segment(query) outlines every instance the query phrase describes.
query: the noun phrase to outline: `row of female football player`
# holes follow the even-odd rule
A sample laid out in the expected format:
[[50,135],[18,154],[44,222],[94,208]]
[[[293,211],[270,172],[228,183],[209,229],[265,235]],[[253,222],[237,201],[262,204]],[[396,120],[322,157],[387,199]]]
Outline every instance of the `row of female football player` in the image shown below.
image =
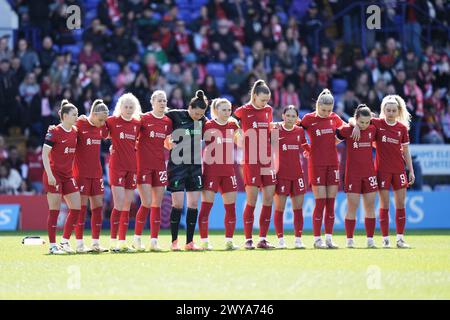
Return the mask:
[[[221,192],[224,205],[225,249],[230,250],[240,249],[233,241],[236,218],[237,179],[234,170],[234,143],[244,148],[243,171],[246,196],[246,204],[243,214],[245,249],[255,249],[253,238],[254,213],[258,192],[262,190],[262,205],[259,223],[259,240],[255,247],[262,249],[275,248],[267,239],[273,203],[275,207],[274,223],[279,248],[286,248],[283,229],[283,217],[287,196],[291,197],[294,220],[295,248],[306,248],[302,241],[303,217],[302,206],[307,183],[311,185],[316,204],[313,215],[314,248],[338,248],[332,240],[334,221],[334,205],[339,183],[338,159],[336,145],[344,139],[347,145],[347,157],[345,179],[348,207],[345,223],[348,247],[355,247],[353,237],[357,209],[361,194],[363,199],[368,247],[374,247],[375,215],[374,203],[377,191],[380,196],[379,218],[384,247],[389,247],[389,191],[392,185],[395,199],[397,235],[397,248],[408,248],[404,239],[406,187],[415,181],[408,145],[409,114],[402,98],[393,94],[383,99],[379,118],[374,118],[366,105],[359,105],[354,116],[347,125],[333,112],[334,98],[328,89],[323,90],[317,99],[315,111],[307,114],[300,120],[296,106],[287,106],[283,112],[283,122],[277,123],[272,122],[272,109],[268,104],[272,93],[263,80],[257,80],[251,89],[249,102],[232,112],[231,102],[224,98],[214,99],[210,105],[212,120],[204,116],[209,104],[203,91],[197,91],[186,110],[167,110],[167,98],[164,91],[155,91],[151,97],[152,111],[142,114],[138,99],[128,92],[120,97],[111,116],[107,107],[102,100],[94,100],[88,117],[78,117],[77,108],[67,100],[62,101],[60,112],[61,124],[48,130],[43,147],[44,174],[43,179],[49,204],[48,231],[51,254],[106,252],[99,242],[102,220],[103,195],[104,189],[100,159],[101,139],[111,139],[109,177],[114,205],[110,218],[110,252],[133,252],[146,250],[141,237],[147,220],[150,215],[150,251],[161,251],[158,241],[161,217],[161,205],[165,189],[171,192],[172,200],[170,223],[172,237],[171,250],[179,252],[178,233],[185,195],[187,200],[185,251],[212,250],[208,235],[208,221],[216,192]],[[136,215],[135,232],[132,247],[126,241],[131,203],[137,187],[142,203]],[[62,197],[69,207],[61,242],[56,243],[56,228]],[[85,246],[83,236],[88,200],[91,210],[92,247]],[[304,180],[300,154],[308,158],[308,181]],[[198,220],[201,245],[194,244],[193,237]],[[77,243],[75,251],[71,248],[69,241],[74,229]],[[168,163],[164,156],[164,148],[171,150]],[[321,236],[323,219],[325,227],[325,242]],[[376,146],[375,166],[372,157],[372,149]],[[201,196],[201,206],[199,214],[197,206]],[[405,172],[405,161],[409,172],[408,178]],[[206,146],[201,152],[202,140]],[[310,142],[306,141],[305,130]]]

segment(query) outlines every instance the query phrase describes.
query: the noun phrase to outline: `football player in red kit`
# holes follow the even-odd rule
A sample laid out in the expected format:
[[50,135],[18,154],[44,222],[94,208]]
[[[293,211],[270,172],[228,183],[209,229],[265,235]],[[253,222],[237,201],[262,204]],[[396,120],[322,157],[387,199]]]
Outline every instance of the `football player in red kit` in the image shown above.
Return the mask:
[[141,118],[141,129],[139,133],[137,145],[137,185],[141,201],[141,205],[136,216],[135,232],[133,244],[133,248],[143,252],[146,248],[142,243],[141,238],[147,218],[150,212],[150,227],[151,231],[150,246],[150,251],[161,251],[157,241],[160,228],[161,214],[161,204],[163,199],[165,187],[167,184],[167,172],[164,154],[164,143],[167,137],[172,131],[172,121],[164,114],[167,108],[167,100],[166,93],[161,90],[156,90],[152,95],[150,100],[153,110],[142,115]]
[[246,205],[243,216],[244,223],[245,243],[245,249],[255,249],[252,238],[254,218],[254,212],[257,200],[259,188],[262,188],[262,207],[260,217],[260,240],[257,245],[258,248],[266,249],[275,248],[269,243],[266,238],[270,224],[273,198],[275,190],[276,178],[275,169],[272,162],[270,131],[272,119],[272,107],[268,105],[271,95],[270,89],[263,80],[257,80],[252,87],[250,95],[251,97],[248,103],[236,109],[233,116],[238,120],[243,131],[244,151],[243,171],[246,194]]
[[362,195],[365,214],[365,224],[367,239],[367,247],[371,248],[375,248],[373,237],[375,228],[375,200],[378,189],[376,173],[373,163],[372,151],[373,147],[372,145],[376,138],[376,128],[371,123],[371,111],[366,105],[362,104],[357,107],[354,117],[356,124],[360,130],[360,137],[359,141],[355,141],[351,136],[353,132],[353,126],[345,126],[337,130],[336,134],[339,139],[346,141],[346,150],[345,189],[347,196],[347,213],[345,219],[345,226],[347,238],[347,248],[354,248],[355,245],[353,238],[356,221],[356,214],[360,201],[360,195]]
[[215,193],[221,191],[225,209],[225,216],[224,220],[225,228],[225,246],[227,250],[235,250],[240,248],[233,243],[233,237],[236,221],[235,205],[237,193],[237,182],[234,167],[234,142],[237,137],[239,128],[237,122],[234,118],[230,118],[232,111],[231,103],[226,99],[214,99],[211,104],[211,110],[212,120],[207,121],[203,129],[204,133],[205,147],[203,154],[203,172],[204,188],[202,194],[202,198],[201,207],[198,219],[199,229],[203,250],[212,250],[212,247],[208,240],[208,225],[209,215],[214,201]]
[[298,111],[295,106],[291,105],[284,109],[282,116],[283,121],[279,127],[272,130],[278,130],[278,140],[279,138],[278,150],[275,150],[276,154],[277,174],[277,181],[274,202],[275,200],[275,213],[274,218],[275,230],[279,241],[278,248],[287,248],[284,238],[283,223],[283,216],[287,197],[290,196],[292,204],[294,216],[294,228],[295,238],[294,247],[300,249],[305,248],[301,240],[303,225],[303,215],[302,208],[304,196],[306,189],[306,184],[304,179],[300,156],[302,150],[310,150],[305,137],[304,129],[295,125],[298,119]]
[[[335,130],[341,127],[344,123],[338,115],[332,112],[334,104],[334,99],[331,93],[328,89],[324,89],[320,94],[316,103],[316,111],[305,115],[301,121],[301,125],[306,131],[310,139],[311,145],[310,157],[308,163],[308,168],[309,182],[312,186],[313,191],[316,203],[313,216],[314,247],[319,249],[324,248],[339,248],[332,241],[332,235],[334,223],[334,211],[335,199],[338,189],[339,181],[338,158],[336,144]],[[325,243],[323,243],[321,236],[321,231],[324,207],[325,209]]]
[[[140,114],[142,113],[140,104],[137,98],[131,93],[126,93],[119,98],[116,105],[112,116],[108,117],[106,122],[112,142],[111,153],[109,164],[109,179],[113,197],[114,207],[112,211],[110,219],[111,229],[111,252],[135,252],[136,250],[126,245],[126,233],[128,228],[130,207],[132,202],[137,180],[136,141],[141,127]],[[117,246],[117,235],[119,232],[119,246]]]
[[[101,99],[96,99],[91,106],[89,117],[79,119],[76,124],[78,134],[78,138],[73,169],[75,178],[79,187],[81,196],[81,210],[75,232],[77,243],[76,253],[92,252],[106,252],[108,250],[100,246],[99,239],[101,230],[104,187],[102,166],[100,160],[101,144],[101,140],[108,136],[108,130],[105,124],[109,112],[108,108]],[[84,245],[83,236],[88,199],[90,203],[91,214],[92,248],[89,248]]]
[[[66,100],[62,100],[59,113],[61,121],[59,125],[49,130],[45,138],[42,157],[45,170],[43,176],[44,191],[46,191],[49,208],[48,225],[48,232],[50,248],[49,250],[50,254],[71,254],[76,252],[71,247],[69,243],[69,239],[76,225],[80,210],[80,193],[75,178],[73,177],[72,168],[77,142],[77,132],[74,126],[77,120],[78,114],[77,108]],[[56,233],[57,221],[60,209],[62,196],[70,209],[65,223],[62,240],[59,246],[56,243]]]
[[[407,187],[413,184],[415,179],[411,156],[409,149],[409,136],[408,134],[411,117],[404,101],[399,95],[388,95],[382,101],[381,106],[381,110],[379,119],[372,119],[372,124],[377,128],[376,143],[376,157],[375,166],[379,188],[380,202],[380,210],[379,215],[380,227],[383,238],[383,248],[390,248],[389,231],[389,207],[390,201],[389,192],[391,185],[394,193],[396,215],[397,248],[410,248],[404,239],[404,234],[406,219],[405,204]],[[406,176],[405,167],[405,161],[409,172],[409,177]]]

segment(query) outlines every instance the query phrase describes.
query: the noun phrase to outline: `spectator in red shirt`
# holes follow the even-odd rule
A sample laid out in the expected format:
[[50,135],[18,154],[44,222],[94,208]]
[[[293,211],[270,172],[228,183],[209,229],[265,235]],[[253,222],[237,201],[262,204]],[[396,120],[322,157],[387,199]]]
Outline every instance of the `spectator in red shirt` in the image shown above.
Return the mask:
[[78,61],[80,63],[84,63],[89,68],[93,67],[95,63],[101,64],[102,66],[103,62],[102,58],[99,53],[93,50],[93,47],[91,42],[87,42],[84,46],[82,51],[80,53]]

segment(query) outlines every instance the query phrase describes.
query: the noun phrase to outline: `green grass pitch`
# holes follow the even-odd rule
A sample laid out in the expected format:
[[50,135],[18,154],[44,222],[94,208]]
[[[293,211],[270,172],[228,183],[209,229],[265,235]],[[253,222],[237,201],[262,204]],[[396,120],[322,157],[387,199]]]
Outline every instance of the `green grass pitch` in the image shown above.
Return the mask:
[[[113,254],[109,253],[62,256],[49,256],[47,245],[37,246],[23,246],[20,240],[30,232],[0,233],[0,299],[450,299],[450,230],[431,230],[427,231],[408,231],[406,239],[413,249],[366,249],[364,232],[358,232],[355,238],[358,249],[345,249],[345,234],[339,233],[333,238],[341,248],[337,250],[312,250],[312,235],[308,231],[303,238],[308,250],[298,250],[293,249],[264,251],[259,250],[247,251],[243,249],[231,252],[223,251],[224,241],[222,232],[213,232],[210,237],[215,250],[211,252],[168,252],[170,234],[163,230],[159,241],[165,251],[160,253]],[[104,233],[101,240],[103,246],[108,247],[108,235]],[[243,236],[241,232],[234,239],[242,246]],[[293,235],[287,235],[288,246],[293,247]],[[381,246],[381,238],[378,234],[375,239],[377,245]],[[268,240],[276,243],[273,234]],[[46,233],[37,233],[47,239]],[[131,244],[132,236],[131,231],[128,238]],[[394,234],[390,240],[395,244]],[[179,238],[184,240],[184,232]]]

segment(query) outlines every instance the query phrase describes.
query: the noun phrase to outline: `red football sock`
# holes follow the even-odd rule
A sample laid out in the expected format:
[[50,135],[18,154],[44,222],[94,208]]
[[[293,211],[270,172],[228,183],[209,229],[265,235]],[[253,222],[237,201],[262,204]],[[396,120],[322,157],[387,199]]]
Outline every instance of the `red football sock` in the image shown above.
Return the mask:
[[225,209],[225,217],[224,221],[225,225],[225,237],[227,238],[231,238],[233,237],[236,223],[236,216],[235,203],[231,203],[233,204],[226,204],[224,205]]
[[278,238],[282,238],[284,234],[283,221],[283,217],[284,211],[276,210],[275,209],[274,217],[274,221],[275,231]]
[[244,229],[245,239],[251,239],[252,237],[253,226],[254,220],[254,213],[255,207],[247,204],[244,210],[243,218],[244,222]]
[[326,202],[326,199],[320,198],[322,199],[316,199],[315,203],[316,202],[313,214],[313,228],[314,236],[320,236],[321,234],[322,223],[323,217],[323,213]]
[[348,239],[353,238],[354,234],[355,227],[356,223],[356,219],[350,220],[352,219],[345,219],[345,228],[346,234]]
[[49,210],[49,212],[47,224],[48,231],[49,243],[56,243],[56,235],[57,221],[59,214],[60,211],[58,210]]
[[261,210],[260,219],[260,229],[259,233],[260,237],[266,237],[270,226],[272,209],[272,205],[268,206],[263,205]]
[[325,234],[332,234],[334,225],[335,217],[334,209],[335,203],[335,198],[328,198],[326,199],[325,216]]
[[382,234],[383,237],[387,237],[389,234],[389,209],[381,209],[380,207],[379,214],[379,219],[380,227]]
[[111,213],[110,220],[110,229],[111,239],[116,239],[117,237],[118,232],[119,228],[120,212],[120,211],[114,208]]
[[406,213],[404,208],[402,209],[396,209],[396,228],[397,234],[403,234],[405,229],[406,219]]
[[63,237],[64,238],[69,240],[73,231],[76,226],[80,212],[82,210],[76,209],[78,210],[72,209],[70,209],[64,226]]
[[203,202],[202,200],[201,205],[201,207],[198,218],[199,231],[200,235],[201,238],[204,239],[208,237],[208,226],[209,216],[213,203],[207,202]]
[[303,217],[303,210],[301,209],[295,209],[293,210],[294,214],[294,231],[295,237],[301,237],[302,235],[303,226],[304,222]]
[[141,236],[143,232],[143,230],[147,220],[147,216],[149,215],[150,210],[151,209],[142,205],[141,205],[136,215],[135,220],[135,235],[137,235]]
[[78,240],[82,240],[83,238],[84,229],[86,213],[87,211],[87,207],[85,206],[81,206],[81,208],[77,223],[75,230],[76,239]]
[[94,239],[98,240],[100,235],[102,224],[102,207],[98,207],[91,210],[91,223],[92,239]]
[[161,208],[159,207],[151,207],[150,220],[151,234],[151,238],[157,238],[159,233],[161,220]]
[[365,221],[366,236],[369,238],[373,238],[375,229],[376,221],[376,219],[374,218],[367,218],[366,216]]
[[128,229],[129,219],[129,211],[120,211],[119,231],[119,240],[126,240],[126,234]]

